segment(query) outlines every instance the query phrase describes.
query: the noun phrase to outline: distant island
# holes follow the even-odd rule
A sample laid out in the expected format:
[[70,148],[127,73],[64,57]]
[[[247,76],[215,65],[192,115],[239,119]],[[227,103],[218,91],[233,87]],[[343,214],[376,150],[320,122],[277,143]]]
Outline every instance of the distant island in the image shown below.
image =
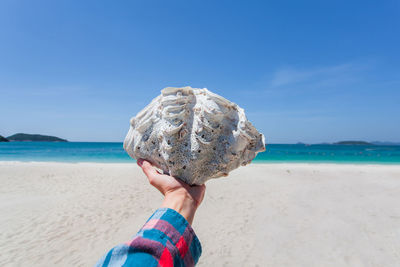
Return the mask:
[[396,142],[384,141],[372,141],[374,142],[370,142],[375,145],[388,146],[399,146],[400,144],[400,142]]
[[9,142],[9,140],[0,135],[0,142]]
[[362,141],[342,141],[334,143],[334,145],[375,145],[373,144],[368,142]]
[[330,143],[326,142],[322,143],[317,143],[313,145],[376,145],[376,144],[364,141],[338,141],[340,142],[336,142]]
[[8,141],[32,141],[51,142],[69,142],[65,139],[64,139],[57,137],[44,135],[36,134],[32,134],[18,133],[7,137]]
[[[381,146],[400,146],[400,142],[392,142],[384,141],[386,142],[378,141],[367,142],[365,141],[341,141],[337,142],[331,143],[324,142],[326,143],[316,143],[316,145],[364,145]],[[299,141],[297,144],[301,144]]]

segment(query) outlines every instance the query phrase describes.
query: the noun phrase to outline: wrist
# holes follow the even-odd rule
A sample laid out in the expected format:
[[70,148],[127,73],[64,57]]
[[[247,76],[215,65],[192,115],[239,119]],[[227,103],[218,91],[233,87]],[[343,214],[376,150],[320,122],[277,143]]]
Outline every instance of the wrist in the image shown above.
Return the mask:
[[186,192],[169,192],[165,194],[165,197],[163,202],[162,207],[166,207],[174,210],[181,214],[189,223],[190,224],[192,224],[193,219],[198,206],[198,203]]

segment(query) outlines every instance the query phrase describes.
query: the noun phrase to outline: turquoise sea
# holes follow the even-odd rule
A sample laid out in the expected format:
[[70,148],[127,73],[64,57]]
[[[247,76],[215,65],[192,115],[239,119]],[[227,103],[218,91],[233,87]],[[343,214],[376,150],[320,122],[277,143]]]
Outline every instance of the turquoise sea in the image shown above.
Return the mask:
[[[364,164],[368,163],[379,164],[400,164],[400,146],[338,145],[322,145],[272,144],[267,146],[267,150],[259,154],[253,162],[259,163],[270,162],[311,162],[352,163],[357,163]],[[122,143],[70,142],[66,143],[46,142],[10,142],[8,143],[0,143],[0,161],[43,161],[66,162],[115,162],[128,163],[133,161],[122,148]]]

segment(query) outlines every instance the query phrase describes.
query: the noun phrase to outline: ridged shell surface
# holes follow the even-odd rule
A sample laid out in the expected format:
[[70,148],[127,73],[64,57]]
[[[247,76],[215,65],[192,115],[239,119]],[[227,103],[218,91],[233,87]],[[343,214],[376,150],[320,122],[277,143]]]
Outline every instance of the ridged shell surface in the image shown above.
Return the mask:
[[146,159],[165,172],[190,184],[202,184],[209,179],[228,175],[230,171],[251,162],[259,151],[265,151],[265,143],[263,134],[259,133],[252,124],[248,121],[242,108],[226,99],[205,89],[199,89],[188,87],[177,88],[173,87],[167,87],[161,91],[161,95],[156,98],[130,121],[131,126],[124,142],[124,148],[133,159]]

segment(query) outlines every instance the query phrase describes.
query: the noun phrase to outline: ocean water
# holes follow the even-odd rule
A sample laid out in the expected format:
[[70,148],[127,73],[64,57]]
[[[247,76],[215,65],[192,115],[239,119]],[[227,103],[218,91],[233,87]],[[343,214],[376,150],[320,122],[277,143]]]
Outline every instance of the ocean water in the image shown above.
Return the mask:
[[[370,163],[375,164],[400,164],[400,146],[336,145],[306,145],[272,144],[267,146],[266,152],[259,153],[253,162],[257,163],[274,162],[310,162],[351,163],[366,164]],[[0,161],[42,161],[65,162],[119,162],[124,163],[134,162],[122,148],[122,143],[71,142],[64,143],[52,142],[10,142],[8,143],[0,143]]]

